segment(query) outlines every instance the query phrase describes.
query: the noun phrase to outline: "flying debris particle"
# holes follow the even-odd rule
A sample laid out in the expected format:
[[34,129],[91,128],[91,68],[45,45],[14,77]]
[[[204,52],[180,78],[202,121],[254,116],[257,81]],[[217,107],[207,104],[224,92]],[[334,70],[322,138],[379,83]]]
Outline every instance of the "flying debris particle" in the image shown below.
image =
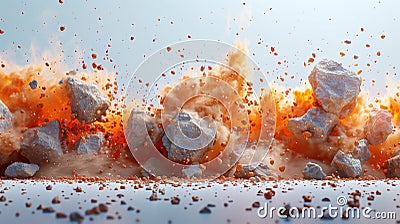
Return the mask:
[[130,39],[132,41],[136,38],[133,36],[131,36]]
[[4,30],[0,29],[0,34],[4,34],[6,32]]
[[96,59],[97,57],[98,56],[94,53],[91,55],[92,59]]
[[345,53],[344,52],[340,52],[340,56],[343,57],[345,56]]
[[385,110],[379,110],[375,109],[370,112],[368,121],[366,122],[365,127],[365,131],[368,142],[372,145],[377,145],[381,144],[386,141],[388,137],[392,132],[393,128],[392,119],[392,114]]
[[60,30],[62,33],[65,29],[65,26],[60,26]]
[[351,44],[351,41],[349,40],[345,40],[344,43],[347,44]]
[[36,80],[34,80],[30,82],[29,85],[31,88],[32,89],[36,89],[38,86],[38,81]]
[[385,39],[386,36],[383,34],[382,36],[381,34],[381,39]]

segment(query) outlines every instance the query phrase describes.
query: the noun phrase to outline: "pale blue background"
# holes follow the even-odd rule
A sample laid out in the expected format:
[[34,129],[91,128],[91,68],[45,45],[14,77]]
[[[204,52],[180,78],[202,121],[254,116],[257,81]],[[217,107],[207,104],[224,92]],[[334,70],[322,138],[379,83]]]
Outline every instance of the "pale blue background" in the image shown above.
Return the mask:
[[[40,59],[43,51],[49,51],[58,54],[64,50],[64,61],[70,69],[81,68],[80,61],[85,60],[90,69],[92,48],[98,56],[96,62],[100,62],[107,70],[120,73],[118,81],[125,84],[137,67],[148,55],[165,46],[186,39],[189,34],[194,39],[212,39],[232,43],[237,39],[248,40],[250,53],[259,64],[270,80],[280,82],[278,78],[285,72],[296,75],[296,79],[285,83],[289,87],[299,86],[300,78],[306,79],[312,67],[304,67],[302,63],[310,57],[313,51],[317,54],[317,61],[325,57],[340,60],[346,67],[359,62],[360,68],[351,68],[356,71],[362,69],[365,80],[363,88],[376,93],[384,90],[386,79],[399,83],[398,69],[400,60],[400,25],[399,16],[400,4],[396,1],[250,1],[242,1],[84,1],[65,0],[62,5],[55,0],[50,1],[2,1],[0,9],[0,29],[5,30],[5,34],[0,35],[0,60],[15,60],[21,65],[29,64],[35,56]],[[112,44],[108,55],[115,61],[112,63],[102,62],[108,44]],[[279,57],[270,55],[270,46],[275,46]],[[276,63],[286,59],[289,63],[280,66]],[[346,58],[339,57],[339,51],[346,52]],[[376,87],[371,87],[371,79],[377,80]],[[347,45],[342,42],[348,38],[353,44]],[[63,33],[59,29],[61,24],[67,28]],[[378,49],[382,54],[381,58],[376,56]],[[379,37],[383,34],[387,35],[384,41]],[[364,48],[367,43],[371,44],[371,49]],[[369,68],[365,67],[367,62],[373,65]],[[358,60],[353,59],[354,54],[359,56]],[[36,49],[32,56],[32,45]],[[366,32],[359,32],[362,26]],[[135,37],[134,41],[130,40],[131,35]],[[377,58],[377,64],[372,63]],[[17,45],[23,46],[18,50]]]

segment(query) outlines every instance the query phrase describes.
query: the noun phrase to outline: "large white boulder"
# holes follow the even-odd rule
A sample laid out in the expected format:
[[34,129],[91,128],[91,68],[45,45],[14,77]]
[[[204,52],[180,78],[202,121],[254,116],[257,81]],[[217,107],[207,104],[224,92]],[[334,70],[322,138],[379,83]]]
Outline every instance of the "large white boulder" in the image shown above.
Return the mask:
[[354,109],[356,105],[358,96],[360,92],[361,78],[356,74],[342,67],[342,65],[332,60],[324,59],[315,66],[308,78],[310,83],[311,83],[315,98],[321,105],[324,110],[330,113],[335,114],[340,118],[343,118],[349,115]]

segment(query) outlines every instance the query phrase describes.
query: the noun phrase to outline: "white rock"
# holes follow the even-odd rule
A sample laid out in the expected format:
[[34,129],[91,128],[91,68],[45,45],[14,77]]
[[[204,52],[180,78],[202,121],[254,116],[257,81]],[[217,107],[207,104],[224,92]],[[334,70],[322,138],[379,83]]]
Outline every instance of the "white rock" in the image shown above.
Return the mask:
[[207,120],[201,119],[194,113],[188,113],[181,110],[176,117],[166,128],[166,134],[163,136],[162,141],[168,152],[168,158],[176,162],[184,162],[188,160],[192,162],[198,162],[202,157],[205,152],[212,148],[215,142],[216,130]]
[[96,84],[92,83],[85,83],[70,77],[66,80],[68,93],[70,100],[72,113],[76,114],[77,119],[82,122],[91,123],[101,118],[101,117],[106,111],[110,105],[110,100],[106,97],[102,96],[102,94],[99,88]]
[[331,166],[333,170],[334,171],[341,177],[348,178],[352,177],[353,178],[358,177],[362,175],[362,168],[360,160],[355,158],[350,154],[345,154],[343,151],[339,150],[333,159],[331,163]]
[[6,131],[12,127],[12,122],[13,116],[7,106],[0,100],[0,132]]
[[187,168],[182,169],[182,173],[184,176],[185,177],[190,178],[197,177],[201,177],[202,175],[202,171],[200,167],[198,166],[200,165],[191,165]]
[[269,167],[269,166],[263,163],[261,163],[251,172],[253,172],[255,176],[260,177],[277,177],[276,173],[273,172]]
[[369,143],[373,145],[378,145],[386,141],[387,137],[393,132],[392,116],[388,111],[382,110],[377,110],[375,109],[370,112],[368,121],[366,123],[365,127],[365,131],[366,137]]
[[18,178],[26,178],[34,176],[37,171],[39,170],[39,166],[35,164],[30,164],[19,162],[14,162],[6,168],[5,173],[5,174],[7,177]]
[[76,150],[77,154],[97,154],[100,148],[102,147],[105,140],[102,132],[99,132],[95,134],[90,134],[86,137],[83,140],[83,136],[74,146],[75,150]]
[[259,163],[258,165],[250,164],[244,164],[238,163],[233,167],[226,173],[225,172],[225,176],[239,178],[249,178],[251,177],[250,172],[252,172],[255,177],[277,177],[276,173],[273,172],[267,165],[263,163]]
[[358,141],[358,146],[356,146],[352,154],[353,154],[353,157],[360,160],[362,164],[364,164],[370,159],[371,155],[370,151],[369,150],[369,144],[367,140],[365,139],[363,139]]
[[[146,137],[149,136],[154,144],[158,142],[161,138],[163,136],[164,132],[160,125],[161,121],[156,118],[151,116],[145,112],[140,110],[133,109],[127,122],[125,129],[126,133],[126,137],[129,143],[129,145],[132,149],[143,147]],[[141,128],[143,123],[144,123],[146,130],[141,130]]]
[[303,171],[303,177],[306,179],[314,179],[321,180],[326,178],[326,175],[322,169],[320,165],[316,164],[317,163],[308,162],[306,165],[306,166]]
[[393,157],[385,162],[386,167],[387,171],[386,175],[388,178],[392,178],[399,177],[400,179],[400,154],[398,155]]
[[338,122],[337,116],[333,114],[325,112],[322,108],[313,108],[308,110],[306,114],[301,117],[297,118],[293,118],[289,120],[287,126],[298,139],[306,138],[307,139],[321,142],[326,140],[330,134],[333,128]]
[[54,120],[40,127],[28,129],[23,135],[23,141],[21,142],[21,146],[20,153],[30,161],[34,163],[39,164],[50,162],[63,154],[59,136],[60,134],[60,124],[58,120]]
[[312,86],[315,97],[321,105],[324,110],[330,113],[338,115],[340,119],[348,116],[354,109],[356,105],[358,96],[360,92],[361,78],[354,73],[344,68],[338,63],[332,60],[324,59],[315,66],[308,78]]

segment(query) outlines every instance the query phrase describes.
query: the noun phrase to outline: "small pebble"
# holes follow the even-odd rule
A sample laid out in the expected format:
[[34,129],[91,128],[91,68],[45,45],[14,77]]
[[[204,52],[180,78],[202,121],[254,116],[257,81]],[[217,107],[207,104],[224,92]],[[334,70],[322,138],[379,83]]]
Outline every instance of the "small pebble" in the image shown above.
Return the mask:
[[31,88],[32,89],[36,89],[38,86],[38,81],[36,80],[34,80],[30,82],[29,85]]

